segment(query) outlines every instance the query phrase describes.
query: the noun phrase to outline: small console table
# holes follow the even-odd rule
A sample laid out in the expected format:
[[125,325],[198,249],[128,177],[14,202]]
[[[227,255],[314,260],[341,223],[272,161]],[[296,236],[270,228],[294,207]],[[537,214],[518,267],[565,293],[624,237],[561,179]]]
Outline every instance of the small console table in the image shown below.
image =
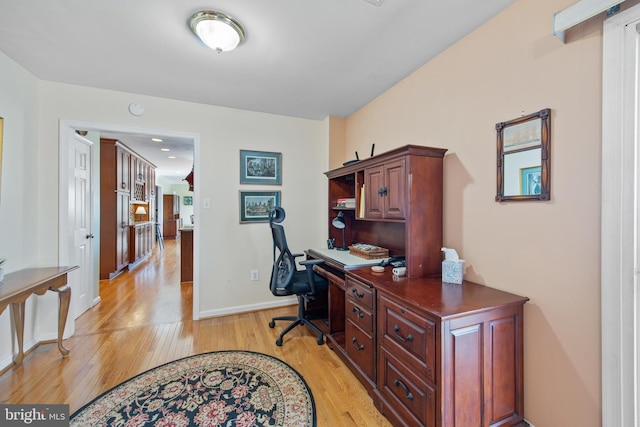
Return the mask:
[[23,345],[25,313],[25,301],[33,294],[42,295],[48,290],[58,293],[59,297],[58,330],[58,337],[57,341],[59,350],[65,358],[70,352],[63,346],[62,339],[70,303],[71,290],[67,283],[67,274],[79,266],[59,266],[55,267],[34,268],[22,270],[4,275],[4,281],[0,283],[0,315],[9,305],[14,320],[19,350],[14,360],[15,364],[21,364],[24,357]]

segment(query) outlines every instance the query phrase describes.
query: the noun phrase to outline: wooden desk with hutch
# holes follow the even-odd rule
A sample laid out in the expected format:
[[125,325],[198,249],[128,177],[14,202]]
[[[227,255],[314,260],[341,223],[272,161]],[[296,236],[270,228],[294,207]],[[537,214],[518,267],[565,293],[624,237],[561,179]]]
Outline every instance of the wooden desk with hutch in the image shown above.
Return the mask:
[[[459,285],[442,283],[440,276],[442,237],[442,162],[445,150],[426,147],[406,146],[327,173],[329,181],[329,235],[341,243],[341,238],[330,225],[339,210],[344,211],[346,222],[346,244],[367,243],[388,248],[391,256],[402,255],[406,257],[407,277],[392,276],[390,265],[381,273],[373,273],[368,262],[362,265],[336,250],[310,249],[306,251],[308,258],[324,259],[325,263],[315,269],[329,279],[328,301],[329,311],[327,342],[367,389],[380,411],[395,425],[458,427],[470,425],[491,426],[524,426],[523,347],[523,307],[528,298],[469,282]],[[356,209],[335,208],[338,198],[356,197]]]

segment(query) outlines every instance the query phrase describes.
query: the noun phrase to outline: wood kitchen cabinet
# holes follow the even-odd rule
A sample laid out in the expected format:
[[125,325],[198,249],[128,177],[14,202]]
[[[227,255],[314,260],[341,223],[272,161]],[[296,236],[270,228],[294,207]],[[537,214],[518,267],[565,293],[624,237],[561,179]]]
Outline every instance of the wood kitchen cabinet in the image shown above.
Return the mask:
[[155,192],[155,167],[147,161],[137,156],[131,156],[131,169],[132,201],[150,203],[153,199]]
[[137,223],[131,227],[130,240],[131,251],[130,249],[129,269],[133,268],[150,256],[153,248],[154,236],[154,225],[150,222],[143,223]]
[[[141,185],[145,187],[155,187],[155,181],[152,186],[149,177],[155,179],[155,171],[152,175],[150,170],[155,170],[155,166],[139,156],[119,141],[114,139],[102,138],[100,142],[100,217],[100,279],[111,279],[128,267],[132,259],[137,259],[136,251],[141,246],[131,239],[134,223],[133,214],[135,207],[131,202],[143,202],[149,216],[153,212],[154,201],[145,196],[146,190],[141,190]],[[140,172],[144,173],[142,177],[138,176]]]
[[[104,147],[114,146],[116,157],[116,171],[115,176],[117,181],[114,189],[118,191],[130,193],[131,189],[131,153],[121,145],[118,141],[114,140],[101,139],[101,144],[105,144]],[[113,173],[113,171],[107,171],[107,175]],[[106,149],[110,151],[111,147]],[[104,159],[101,158],[101,164]],[[108,163],[112,163],[111,159]],[[108,157],[112,157],[110,154]]]
[[173,239],[178,238],[180,226],[180,195],[165,194],[163,197],[163,237],[167,239]]
[[180,282],[193,282],[193,228],[182,228],[180,232]]

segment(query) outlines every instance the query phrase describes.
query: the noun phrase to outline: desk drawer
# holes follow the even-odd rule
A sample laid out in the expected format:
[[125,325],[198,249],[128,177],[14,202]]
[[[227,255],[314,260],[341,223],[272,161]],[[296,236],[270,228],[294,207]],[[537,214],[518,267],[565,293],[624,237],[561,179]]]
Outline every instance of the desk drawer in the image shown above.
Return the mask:
[[354,324],[359,326],[361,329],[369,334],[373,334],[373,316],[371,312],[361,304],[354,300],[350,298],[347,298],[345,304],[345,312],[346,318],[350,319]]
[[375,357],[376,351],[374,347],[374,340],[372,336],[368,335],[349,320],[346,325],[345,344],[347,353],[351,358],[366,374],[372,381],[375,381]]
[[380,363],[380,390],[388,404],[393,407],[404,419],[408,425],[434,427],[436,423],[436,392],[433,387],[423,380],[409,367],[397,359],[383,347],[379,351]]
[[345,292],[347,296],[358,302],[370,310],[373,310],[374,304],[373,305],[374,295],[373,290],[369,287],[359,282],[351,277],[347,277],[345,284]]
[[379,297],[379,333],[380,345],[385,344],[389,350],[397,354],[400,359],[413,360],[414,363],[431,382],[436,382],[435,373],[436,323],[406,308],[383,296]]

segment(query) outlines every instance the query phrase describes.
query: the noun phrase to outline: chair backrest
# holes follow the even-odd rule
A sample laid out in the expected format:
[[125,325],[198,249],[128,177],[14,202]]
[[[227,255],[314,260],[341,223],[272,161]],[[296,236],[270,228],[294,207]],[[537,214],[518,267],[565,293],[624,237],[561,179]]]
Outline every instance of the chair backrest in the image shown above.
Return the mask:
[[273,245],[273,265],[270,283],[270,289],[273,294],[278,296],[283,295],[290,295],[291,293],[287,288],[291,281],[296,270],[295,259],[291,253],[287,245],[284,228],[280,223],[285,219],[285,212],[283,208],[278,207],[269,212],[269,222],[272,233]]

